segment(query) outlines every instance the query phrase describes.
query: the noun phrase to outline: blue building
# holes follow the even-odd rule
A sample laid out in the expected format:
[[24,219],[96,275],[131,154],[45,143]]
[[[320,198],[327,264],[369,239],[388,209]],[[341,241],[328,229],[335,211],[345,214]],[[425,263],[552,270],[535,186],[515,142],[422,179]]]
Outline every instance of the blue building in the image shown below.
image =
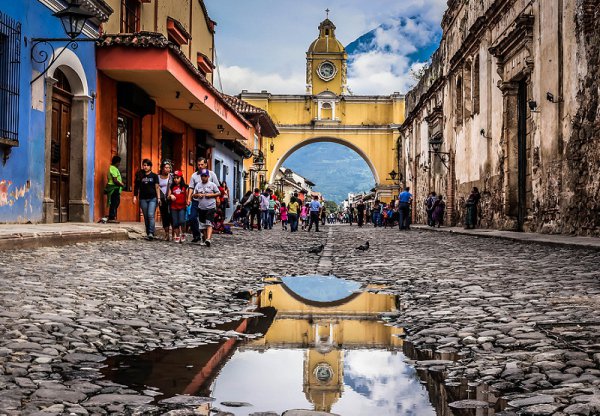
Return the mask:
[[[96,67],[94,40],[97,36],[101,22],[106,21],[113,10],[102,0],[81,0],[81,4],[62,0],[13,0],[0,3],[0,223],[13,222],[59,222],[74,221],[87,222],[91,220],[90,208],[94,203],[93,183],[94,175]],[[76,43],[70,42],[60,18],[53,14],[71,6],[90,15]]]

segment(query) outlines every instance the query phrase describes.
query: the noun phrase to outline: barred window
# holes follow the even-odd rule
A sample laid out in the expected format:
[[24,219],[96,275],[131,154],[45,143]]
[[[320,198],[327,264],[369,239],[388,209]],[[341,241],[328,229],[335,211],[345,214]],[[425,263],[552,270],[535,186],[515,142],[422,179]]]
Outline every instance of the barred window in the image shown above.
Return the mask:
[[8,16],[0,12],[0,144],[18,145],[19,105],[20,58],[21,24]]

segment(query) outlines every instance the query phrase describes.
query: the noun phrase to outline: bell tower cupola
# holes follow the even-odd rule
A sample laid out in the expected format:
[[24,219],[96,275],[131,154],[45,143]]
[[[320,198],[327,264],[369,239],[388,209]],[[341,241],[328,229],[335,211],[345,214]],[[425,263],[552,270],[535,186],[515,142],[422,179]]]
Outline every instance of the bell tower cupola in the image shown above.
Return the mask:
[[326,10],[327,14],[327,18],[319,24],[319,35],[317,39],[312,42],[307,52],[307,69],[306,74],[307,94],[314,95],[327,91],[337,95],[342,95],[347,93],[347,55],[344,46],[337,39],[335,33],[336,27],[332,21],[328,18],[329,10]]

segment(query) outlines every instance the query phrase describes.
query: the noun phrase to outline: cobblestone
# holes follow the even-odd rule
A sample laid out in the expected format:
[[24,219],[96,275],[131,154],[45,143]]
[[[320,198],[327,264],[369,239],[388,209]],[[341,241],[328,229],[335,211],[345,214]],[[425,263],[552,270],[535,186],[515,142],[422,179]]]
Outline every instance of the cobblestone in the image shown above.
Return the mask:
[[[248,315],[246,301],[235,294],[261,289],[263,277],[321,272],[381,286],[379,290],[400,295],[402,311],[385,317],[389,323],[406,328],[407,340],[418,352],[415,365],[445,371],[447,384],[456,383],[465,378],[476,385],[484,382],[495,387],[513,406],[528,414],[593,412],[600,401],[600,356],[584,338],[576,336],[579,329],[571,323],[589,323],[586,330],[600,338],[600,254],[592,250],[531,244],[454,234],[351,227],[339,224],[322,233],[237,232],[232,236],[215,236],[212,248],[143,241],[100,242],[4,252],[0,264],[0,413],[11,415],[42,412],[46,414],[161,414],[167,411],[189,412],[178,400],[151,406],[155,392],[140,393],[102,378],[100,370],[106,357],[119,353],[136,353],[160,347],[177,348],[215,342],[232,334],[219,330],[218,325]],[[318,255],[306,250],[324,243],[326,248]],[[354,249],[367,240],[371,246],[366,252]]]

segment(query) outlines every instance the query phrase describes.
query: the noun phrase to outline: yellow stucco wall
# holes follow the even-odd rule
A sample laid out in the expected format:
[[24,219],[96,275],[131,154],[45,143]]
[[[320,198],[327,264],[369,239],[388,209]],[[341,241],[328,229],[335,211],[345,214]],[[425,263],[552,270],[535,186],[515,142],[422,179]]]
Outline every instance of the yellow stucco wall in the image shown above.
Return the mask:
[[[158,1],[154,0],[149,3],[141,3],[140,27],[141,31],[159,32],[167,36],[167,18],[170,17],[178,21],[192,37],[191,41],[186,45],[182,45],[181,49],[192,63],[197,63],[197,52],[201,52],[213,61],[213,35],[210,30],[199,0]],[[107,22],[103,24],[103,31],[110,34],[120,33],[122,12],[121,0],[107,0],[107,2],[114,11]],[[208,74],[207,78],[212,82],[212,74]]]
[[389,178],[388,172],[398,170],[396,152],[397,127],[404,121],[404,96],[341,96],[336,104],[334,121],[318,121],[318,99],[311,95],[301,96],[285,96],[265,94],[242,94],[242,98],[251,104],[267,111],[278,127],[280,135],[273,140],[275,150],[271,152],[266,140],[262,150],[266,157],[267,178],[270,183],[274,180],[274,173],[293,152],[306,145],[317,142],[335,142],[346,146],[356,151],[367,163],[372,171],[377,185],[390,186],[397,184]]

